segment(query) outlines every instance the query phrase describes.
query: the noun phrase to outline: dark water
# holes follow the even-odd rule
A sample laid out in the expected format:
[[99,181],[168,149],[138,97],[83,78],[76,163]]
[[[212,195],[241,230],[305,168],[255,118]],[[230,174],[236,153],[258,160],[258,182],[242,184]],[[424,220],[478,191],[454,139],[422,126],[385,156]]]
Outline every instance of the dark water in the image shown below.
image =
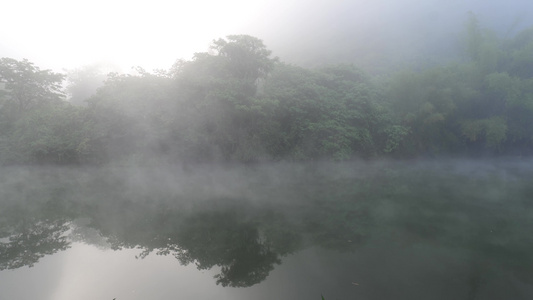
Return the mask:
[[450,160],[435,162],[401,162],[284,164],[244,166],[205,166],[184,169],[179,167],[31,168],[2,168],[0,176],[0,299],[271,299],[352,299],[533,299],[533,160],[481,161]]

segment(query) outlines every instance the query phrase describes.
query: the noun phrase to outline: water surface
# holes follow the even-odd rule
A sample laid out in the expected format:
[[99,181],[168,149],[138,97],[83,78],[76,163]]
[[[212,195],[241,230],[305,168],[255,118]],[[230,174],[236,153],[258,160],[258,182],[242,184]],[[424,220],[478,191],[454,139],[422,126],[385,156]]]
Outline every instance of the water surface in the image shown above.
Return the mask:
[[0,299],[163,299],[168,298],[219,299],[320,299],[321,293],[327,299],[529,299],[533,296],[533,237],[533,162],[529,160],[507,160],[489,161],[448,160],[442,161],[319,163],[286,163],[242,166],[152,167],[52,167],[2,168],[0,176]]

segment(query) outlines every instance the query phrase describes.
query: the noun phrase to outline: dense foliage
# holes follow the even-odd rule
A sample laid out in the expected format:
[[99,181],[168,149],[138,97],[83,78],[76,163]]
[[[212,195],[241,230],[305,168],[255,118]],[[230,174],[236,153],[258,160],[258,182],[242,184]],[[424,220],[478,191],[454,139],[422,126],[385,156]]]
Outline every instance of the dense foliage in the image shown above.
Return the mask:
[[190,61],[179,60],[169,69],[151,73],[139,68],[135,74],[110,73],[102,86],[81,105],[74,105],[98,83],[97,75],[72,71],[68,91],[76,101],[66,102],[62,91],[63,75],[40,69],[27,60],[19,61],[8,58],[0,59],[0,161],[5,164],[20,163],[150,163],[157,159],[166,162],[246,162],[280,160],[351,159],[357,157],[391,156],[395,157],[489,155],[529,155],[533,149],[533,28],[522,31],[511,38],[503,39],[480,27],[475,16],[471,15],[466,27],[465,55],[453,63],[419,70],[404,70],[395,74],[373,77],[351,65],[337,65],[311,70],[284,63],[273,57],[261,40],[247,35],[236,35],[214,41],[207,53],[197,53]]

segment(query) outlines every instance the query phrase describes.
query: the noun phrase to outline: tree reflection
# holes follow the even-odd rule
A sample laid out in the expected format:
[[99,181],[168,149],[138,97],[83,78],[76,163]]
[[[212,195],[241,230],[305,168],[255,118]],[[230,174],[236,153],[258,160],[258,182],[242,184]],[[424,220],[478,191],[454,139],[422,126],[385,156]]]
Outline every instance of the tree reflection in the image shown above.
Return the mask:
[[199,269],[209,269],[216,265],[221,267],[221,273],[215,276],[219,285],[237,287],[247,287],[258,283],[264,280],[275,265],[280,263],[280,253],[275,250],[266,238],[261,238],[257,225],[250,221],[242,221],[238,214],[230,212],[211,212],[197,214],[186,219],[183,226],[178,229],[178,238],[181,251],[176,252],[175,256],[184,264],[194,262]]
[[25,266],[32,267],[44,257],[69,248],[70,242],[67,236],[71,221],[75,214],[73,204],[62,195],[63,190],[52,186],[39,186],[27,195],[20,193],[14,197],[3,197],[0,202],[0,270],[21,268]]
[[31,196],[40,194],[56,200],[34,201],[41,204],[23,206],[25,199],[17,199],[10,205],[0,203],[0,270],[32,266],[43,257],[67,249],[70,242],[83,242],[100,247],[141,249],[140,258],[153,254],[174,256],[182,265],[195,264],[199,270],[217,269],[216,284],[233,287],[248,287],[263,281],[285,256],[309,247],[317,246],[335,251],[354,252],[363,247],[388,247],[392,255],[404,255],[404,251],[422,246],[432,258],[446,251],[448,258],[470,272],[463,282],[473,299],[486,288],[486,283],[503,274],[526,283],[533,283],[533,247],[530,197],[533,193],[528,176],[520,175],[513,182],[494,176],[471,177],[440,171],[400,170],[377,171],[358,178],[318,176],[309,172],[273,191],[263,188],[260,199],[219,198],[215,195],[173,197],[170,192],[149,188],[140,192],[133,187],[114,182],[95,197],[93,188],[72,200],[67,201],[69,193],[32,193]]
[[31,267],[43,257],[67,249],[70,245],[65,234],[69,227],[64,220],[37,220],[33,223],[26,219],[23,223],[9,228],[3,227],[2,233],[0,237],[5,242],[0,242],[0,270],[11,269],[16,269],[25,266]]
[[[193,263],[201,270],[208,270],[216,267],[220,267],[220,273],[215,275],[216,283],[223,286],[240,287],[248,287],[263,281],[274,268],[274,266],[281,263],[281,257],[297,250],[300,245],[300,236],[294,227],[276,212],[262,208],[253,208],[240,203],[237,207],[232,199],[218,199],[188,213],[184,213],[178,209],[167,207],[157,211],[138,208],[131,210],[141,213],[137,216],[122,216],[122,221],[120,215],[110,218],[107,211],[95,219],[103,221],[92,224],[106,236],[112,248],[117,250],[123,248],[142,248],[142,252],[138,257],[143,258],[153,252],[159,255],[173,255],[183,266]],[[225,202],[215,209],[209,209],[205,206]]]

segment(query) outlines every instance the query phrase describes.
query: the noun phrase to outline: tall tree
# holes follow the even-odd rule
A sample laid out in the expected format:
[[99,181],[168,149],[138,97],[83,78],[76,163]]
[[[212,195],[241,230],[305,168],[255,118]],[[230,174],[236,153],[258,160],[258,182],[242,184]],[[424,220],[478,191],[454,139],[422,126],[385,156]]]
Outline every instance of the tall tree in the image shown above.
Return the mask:
[[215,40],[208,53],[197,53],[192,61],[178,61],[170,73],[175,79],[179,91],[182,115],[181,120],[192,119],[177,136],[196,154],[214,159],[250,161],[255,159],[262,154],[261,140],[258,134],[271,104],[268,100],[258,99],[258,93],[263,80],[273,68],[277,59],[269,57],[271,53],[260,39],[245,35],[233,35],[223,39]]
[[231,75],[238,78],[255,80],[259,78],[264,78],[272,69],[276,59],[270,58],[271,52],[266,47],[260,39],[247,35],[230,35],[223,39],[214,40],[211,49],[218,56],[223,58],[231,72]]
[[3,95],[7,106],[14,106],[14,109],[19,113],[27,110],[41,103],[57,101],[62,99],[64,95],[62,91],[62,83],[65,77],[63,74],[53,72],[50,70],[42,70],[26,59],[20,61],[10,58],[0,58],[0,80],[4,85]]

